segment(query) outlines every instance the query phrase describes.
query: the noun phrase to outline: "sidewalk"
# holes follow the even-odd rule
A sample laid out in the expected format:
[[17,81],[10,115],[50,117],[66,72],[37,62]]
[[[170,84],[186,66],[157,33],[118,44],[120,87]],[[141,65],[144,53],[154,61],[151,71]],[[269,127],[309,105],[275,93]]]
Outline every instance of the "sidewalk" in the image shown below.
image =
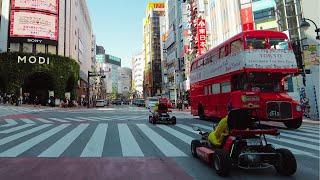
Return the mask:
[[[70,108],[55,107],[45,106],[36,106],[29,104],[31,105],[27,104],[23,104],[18,106],[9,104],[0,104],[0,106],[9,107],[24,107],[36,109],[50,109],[65,110],[73,110],[77,109],[78,110],[84,109],[88,109],[87,107],[83,106],[76,107]],[[92,107],[89,108],[92,109]]]

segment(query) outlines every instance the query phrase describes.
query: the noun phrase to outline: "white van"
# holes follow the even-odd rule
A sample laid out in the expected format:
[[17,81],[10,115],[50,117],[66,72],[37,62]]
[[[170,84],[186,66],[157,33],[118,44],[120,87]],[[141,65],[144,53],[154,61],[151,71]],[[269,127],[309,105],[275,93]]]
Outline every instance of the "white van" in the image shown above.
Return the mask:
[[104,100],[96,100],[96,107],[104,107],[105,105]]
[[154,108],[155,107],[155,103],[158,102],[158,98],[154,97],[148,97],[145,103],[145,107],[149,109]]

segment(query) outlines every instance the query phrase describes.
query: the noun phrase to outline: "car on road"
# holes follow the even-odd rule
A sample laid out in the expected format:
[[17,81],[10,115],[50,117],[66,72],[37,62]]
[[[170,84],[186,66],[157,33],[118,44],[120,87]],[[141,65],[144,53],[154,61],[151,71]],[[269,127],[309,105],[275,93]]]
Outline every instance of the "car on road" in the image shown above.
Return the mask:
[[154,97],[148,97],[145,103],[145,107],[149,109],[153,108],[153,106],[154,108],[157,101],[158,103],[158,98]]
[[145,100],[143,99],[138,99],[137,98],[136,103],[135,105],[139,107],[145,107]]
[[122,105],[122,101],[120,100],[116,100],[114,103],[114,105]]
[[104,107],[105,105],[104,100],[96,100],[96,107]]
[[108,100],[104,100],[104,106],[109,106],[109,101]]

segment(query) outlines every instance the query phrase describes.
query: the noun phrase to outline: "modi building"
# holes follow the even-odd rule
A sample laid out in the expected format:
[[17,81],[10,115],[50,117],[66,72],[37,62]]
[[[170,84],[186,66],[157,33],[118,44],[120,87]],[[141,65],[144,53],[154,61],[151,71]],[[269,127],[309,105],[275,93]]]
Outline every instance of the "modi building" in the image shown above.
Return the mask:
[[87,80],[88,71],[94,66],[95,60],[94,56],[95,46],[95,42],[92,30],[91,21],[85,0],[70,1],[60,0],[0,0],[0,64],[0,92],[12,93],[29,96],[31,99],[37,96],[44,100],[52,96],[59,99],[69,96],[74,100],[78,100],[86,94]]

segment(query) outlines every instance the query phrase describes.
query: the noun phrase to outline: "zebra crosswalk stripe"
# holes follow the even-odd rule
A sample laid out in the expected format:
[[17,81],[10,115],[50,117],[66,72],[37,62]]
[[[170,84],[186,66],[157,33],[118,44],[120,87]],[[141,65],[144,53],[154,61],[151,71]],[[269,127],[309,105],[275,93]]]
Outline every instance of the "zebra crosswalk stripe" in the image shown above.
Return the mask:
[[10,133],[21,130],[22,129],[35,125],[33,124],[25,124],[20,126],[19,126],[8,129],[0,132],[1,133]]
[[[40,130],[48,127],[52,125],[50,124],[43,124],[45,125],[38,126],[33,128],[26,131],[21,132],[10,136],[2,139],[0,139],[0,145],[2,145],[15,140],[30,134]],[[30,126],[30,124],[25,124],[28,125]]]
[[174,129],[164,125],[158,125],[156,126],[163,130],[171,134],[181,140],[188,144],[190,144],[192,140],[193,140],[195,139],[182,133]]
[[2,153],[0,153],[0,157],[15,157],[26,151],[36,145],[48,138],[57,133],[65,128],[69,126],[69,124],[62,124],[50,130],[28,140]]
[[274,148],[284,148],[289,150],[294,154],[300,154],[304,155],[303,154],[311,157],[319,159],[319,157],[311,153],[310,153],[296,149],[285,146],[272,142],[271,144],[274,146],[276,147]]
[[312,142],[317,143],[319,143],[319,140],[315,139],[308,138],[300,136],[290,134],[283,132],[280,133],[280,138],[283,137],[287,137],[297,139],[304,141]]
[[160,135],[151,129],[151,128],[144,124],[137,124],[138,128],[141,129],[144,134],[148,137],[150,137],[150,139],[162,152],[163,153],[168,157],[187,156],[187,155],[173,145],[168,141],[165,139]]
[[20,120],[27,124],[35,124],[35,122],[29,119],[24,118],[20,118]]
[[34,119],[43,123],[52,123],[52,122],[42,118],[36,118]]
[[83,157],[100,157],[102,156],[104,144],[108,127],[108,124],[99,124],[95,130],[89,141],[87,143],[85,147],[80,156]]
[[198,131],[194,131],[191,127],[181,124],[177,124],[174,126],[176,126],[183,129],[196,134],[200,134],[199,133]]
[[5,119],[5,121],[9,124],[14,124],[14,125],[18,124],[15,120],[11,119]]
[[70,122],[68,121],[56,118],[48,118],[51,120],[61,122]]
[[90,124],[80,124],[74,129],[51,146],[39,155],[38,157],[59,157],[67,148],[89,125]]
[[119,137],[120,139],[122,151],[123,156],[144,156],[144,155],[141,149],[136,141],[129,128],[127,124],[118,124]]
[[202,128],[210,131],[214,130],[213,129],[212,125],[211,127],[199,124],[191,124],[200,128]]

